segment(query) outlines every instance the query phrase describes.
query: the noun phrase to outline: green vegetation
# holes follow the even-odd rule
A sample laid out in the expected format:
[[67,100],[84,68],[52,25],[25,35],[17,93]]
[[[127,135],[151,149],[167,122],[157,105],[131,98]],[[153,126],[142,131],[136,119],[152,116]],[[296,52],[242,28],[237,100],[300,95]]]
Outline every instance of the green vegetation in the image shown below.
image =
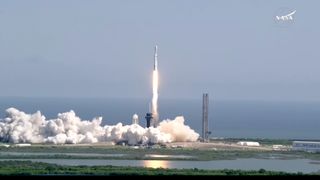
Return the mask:
[[[300,159],[302,158],[316,160],[320,160],[320,153],[313,153],[289,151],[274,151],[244,150],[237,150],[233,149],[227,150],[194,149],[188,148],[146,148],[134,149],[129,147],[119,146],[89,146],[47,145],[34,145],[29,147],[0,147],[0,159],[27,159],[31,158],[42,159],[52,158],[59,159],[117,159],[140,160],[152,159],[171,160],[202,160],[206,161],[211,160],[226,160],[240,158],[251,158],[266,159],[270,158],[283,159]],[[147,154],[172,155],[170,156],[179,155],[191,156],[191,158],[180,158],[168,157],[164,158],[146,157]],[[56,153],[54,154],[27,154],[29,153]],[[91,156],[85,156],[77,155],[77,153],[86,154]],[[112,156],[112,154],[116,155],[123,154],[123,156]],[[65,154],[63,153],[74,153],[72,154]],[[21,154],[13,154],[16,152]]]
[[127,175],[178,175],[199,175],[203,176],[212,175],[231,175],[229,176],[238,175],[304,175],[301,173],[293,173],[279,172],[267,171],[263,169],[256,171],[229,170],[210,170],[188,169],[162,169],[164,168],[155,169],[151,168],[133,167],[102,166],[64,166],[44,163],[27,161],[0,161],[0,175]]

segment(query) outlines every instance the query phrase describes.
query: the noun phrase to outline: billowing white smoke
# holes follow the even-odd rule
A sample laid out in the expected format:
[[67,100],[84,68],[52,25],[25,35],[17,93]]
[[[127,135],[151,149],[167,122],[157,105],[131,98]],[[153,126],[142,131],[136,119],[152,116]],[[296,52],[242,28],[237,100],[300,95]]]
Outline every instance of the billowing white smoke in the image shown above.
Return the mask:
[[[170,138],[172,142],[179,142],[192,141],[196,141],[199,136],[199,134],[198,134],[188,126],[184,125],[184,118],[181,116],[177,116],[174,121],[169,120],[165,120],[161,122],[157,128],[162,132],[170,135]],[[181,133],[184,132],[186,133]]]
[[33,114],[27,114],[14,108],[10,108],[6,110],[8,116],[4,119],[0,119],[0,141],[4,142],[19,143],[44,143],[63,144],[67,143],[71,144],[84,143],[91,143],[111,141],[116,143],[124,141],[131,145],[139,144],[158,143],[189,141],[197,141],[199,134],[198,134],[188,126],[184,125],[184,117],[178,117],[174,120],[166,120],[161,122],[157,128],[143,128],[137,124],[127,125],[123,125],[119,123],[113,126],[101,126],[102,117],[95,118],[91,121],[82,120],[78,117],[76,115],[74,111],[58,114],[57,119],[53,119],[47,120],[39,111]]

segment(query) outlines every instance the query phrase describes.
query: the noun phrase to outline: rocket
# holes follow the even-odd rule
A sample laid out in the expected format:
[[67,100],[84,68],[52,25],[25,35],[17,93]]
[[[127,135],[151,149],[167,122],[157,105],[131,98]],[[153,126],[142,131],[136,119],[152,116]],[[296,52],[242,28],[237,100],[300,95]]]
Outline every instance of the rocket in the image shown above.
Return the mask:
[[157,57],[158,55],[157,54],[157,50],[158,48],[156,44],[155,48],[154,57],[154,71],[157,71],[158,67],[158,62]]

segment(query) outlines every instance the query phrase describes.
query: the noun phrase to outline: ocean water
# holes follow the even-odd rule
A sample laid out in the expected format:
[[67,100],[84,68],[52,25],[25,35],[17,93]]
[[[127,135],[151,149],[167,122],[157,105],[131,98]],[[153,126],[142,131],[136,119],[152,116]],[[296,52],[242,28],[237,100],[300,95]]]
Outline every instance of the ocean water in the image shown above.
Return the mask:
[[[276,102],[242,101],[210,101],[209,108],[209,129],[212,133],[212,137],[254,138],[278,138],[301,139],[320,139],[320,102]],[[136,112],[139,116],[139,124],[145,126],[146,123],[144,118],[145,114],[148,110],[149,103],[149,99],[133,99],[81,98],[0,98],[0,119],[4,118],[6,114],[5,110],[10,107],[14,107],[27,113],[33,113],[39,110],[47,119],[56,118],[58,113],[74,110],[81,119],[90,120],[97,116],[103,116],[103,125],[112,125],[120,122],[124,124],[131,124],[132,115]],[[186,99],[182,100],[164,99],[159,99],[159,111],[161,119],[173,119],[177,116],[181,115],[185,117],[185,123],[200,134],[201,132],[201,114],[202,102],[200,98],[197,100],[190,100]]]

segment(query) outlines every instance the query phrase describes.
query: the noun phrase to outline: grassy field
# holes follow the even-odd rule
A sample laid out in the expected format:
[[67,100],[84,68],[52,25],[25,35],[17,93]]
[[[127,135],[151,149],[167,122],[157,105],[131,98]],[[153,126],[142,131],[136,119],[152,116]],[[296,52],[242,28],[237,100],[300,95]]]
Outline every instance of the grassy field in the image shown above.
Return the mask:
[[89,176],[102,175],[107,175],[111,176],[120,175],[124,176],[133,175],[139,176],[160,175],[169,175],[200,176],[226,176],[224,175],[232,176],[236,176],[241,175],[245,176],[250,175],[254,176],[255,175],[304,175],[301,173],[293,173],[279,172],[267,171],[263,169],[256,171],[229,170],[210,170],[188,169],[161,169],[163,168],[155,169],[151,168],[129,167],[105,166],[65,166],[43,163],[38,162],[22,161],[0,161],[0,175],[42,175],[85,175]]
[[[8,147],[0,146],[0,159],[5,160],[0,162],[0,175],[301,175],[301,173],[296,174],[281,172],[275,172],[267,171],[262,169],[258,171],[228,170],[211,170],[189,169],[158,169],[134,167],[97,166],[66,166],[26,161],[7,161],[6,159],[14,160],[15,159],[105,159],[147,160],[155,159],[156,160],[192,160],[196,161],[223,160],[242,158],[273,159],[303,159],[320,160],[320,153],[312,153],[289,151],[279,151],[235,148],[224,147],[223,149],[207,148],[199,148],[201,149],[186,147],[162,147],[158,146],[146,147],[136,147],[113,145],[100,144],[80,145],[64,145],[32,144],[31,146],[23,147],[18,147],[12,146]],[[275,141],[267,140],[263,143],[267,145],[275,143],[280,144],[280,141]],[[171,157],[154,157],[145,155],[168,155]],[[181,156],[181,154],[187,158],[175,158],[174,155]],[[234,143],[238,140],[234,138]],[[226,143],[229,143],[233,140],[230,140]],[[287,141],[283,143],[289,144]]]
[[[35,158],[42,159],[40,158],[45,158],[86,159],[118,159],[141,160],[149,159],[188,160],[224,160],[240,158],[255,158],[266,159],[271,157],[281,159],[299,159],[303,158],[315,160],[320,160],[320,153],[312,153],[288,151],[268,151],[246,150],[236,150],[232,149],[228,150],[212,150],[181,148],[146,148],[136,149],[126,146],[91,146],[47,145],[33,145],[29,147],[0,147],[0,159],[12,159]],[[192,156],[185,159],[171,157],[167,158],[157,158],[144,156],[147,154],[172,155],[179,155]],[[93,154],[93,156],[77,156],[77,153],[88,154]],[[123,154],[123,156],[102,156],[108,154]],[[50,153],[48,154],[36,154],[38,153]],[[20,154],[9,154],[16,152]],[[36,153],[34,154],[27,154],[29,153]],[[67,153],[74,153],[71,155]]]

